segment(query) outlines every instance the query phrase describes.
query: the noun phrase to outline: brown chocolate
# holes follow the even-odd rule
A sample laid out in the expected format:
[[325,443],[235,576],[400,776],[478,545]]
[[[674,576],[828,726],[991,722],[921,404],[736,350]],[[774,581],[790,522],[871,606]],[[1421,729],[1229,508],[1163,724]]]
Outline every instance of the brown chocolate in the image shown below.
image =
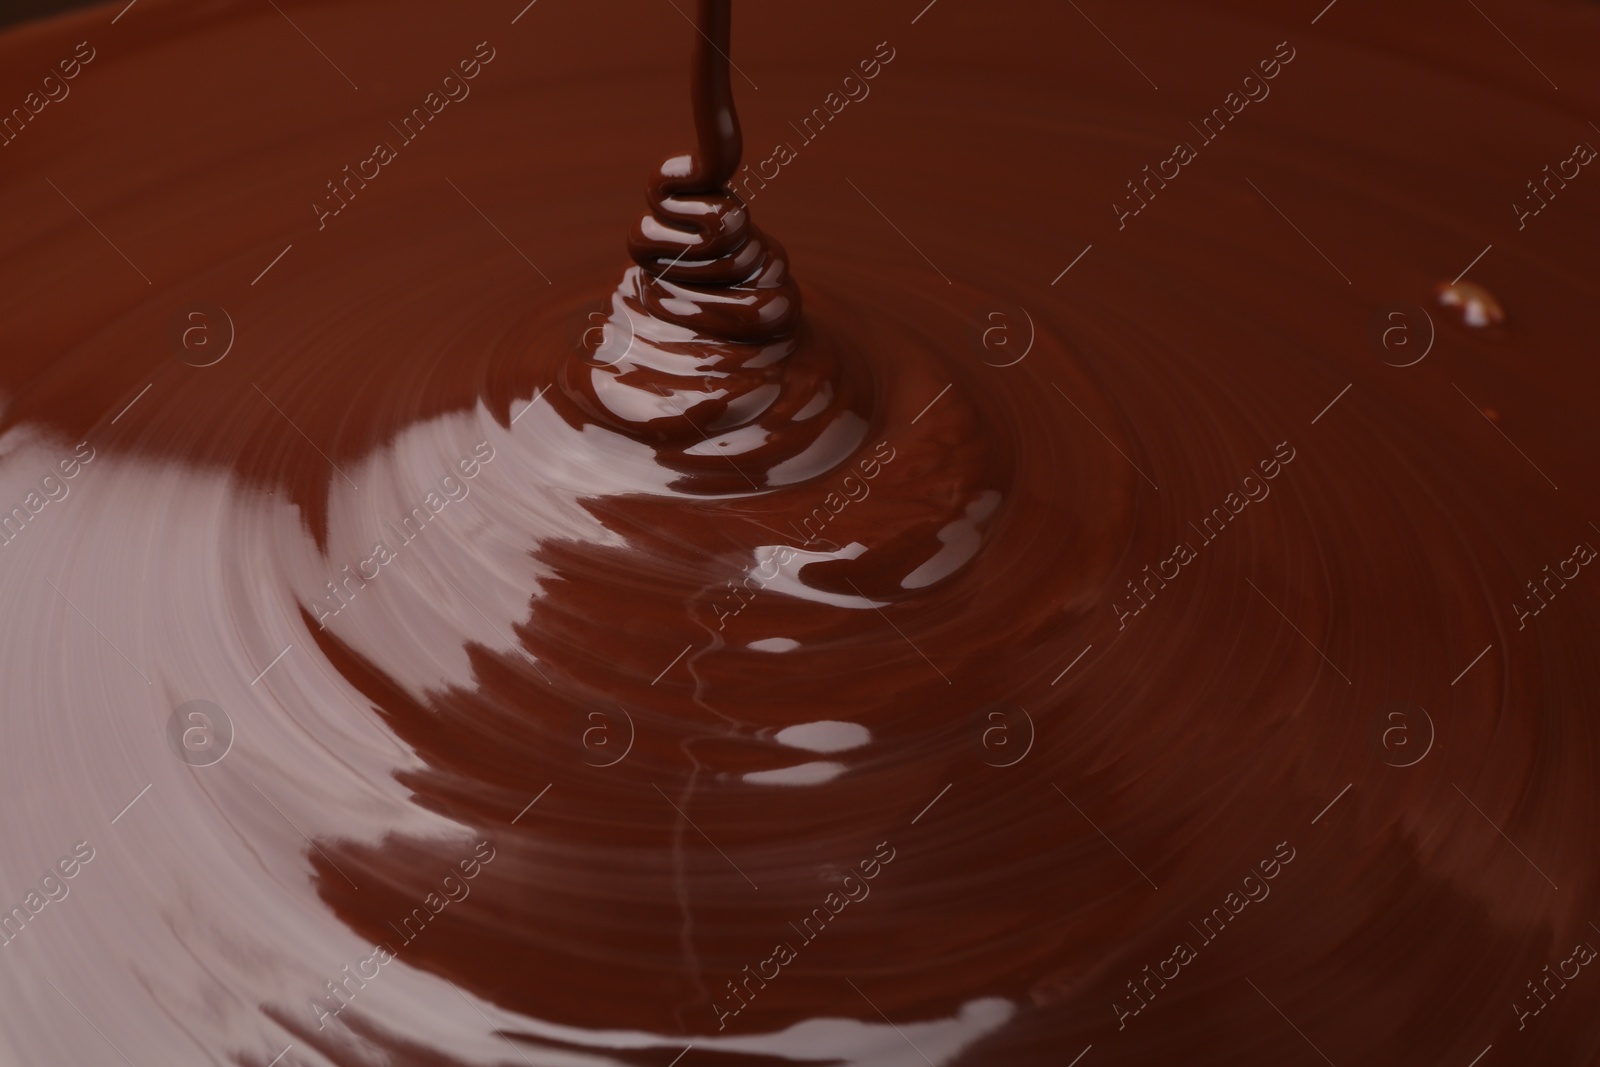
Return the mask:
[[[703,5],[513,3],[504,10],[138,0],[7,31],[0,99],[19,105],[85,41],[95,56],[1,148],[8,354],[0,369],[0,578],[7,619],[0,951],[0,1062],[276,1065],[594,1063],[669,1064],[1535,1063],[1579,1067],[1594,1058],[1595,760],[1593,469],[1590,188],[1580,175],[1530,209],[1528,177],[1573,155],[1597,106],[1582,10],[1556,5],[1494,16],[1515,49],[1470,9],[1282,11],[1248,0],[1139,13],[1038,4],[784,5]],[[632,233],[640,163],[688,142],[656,169]]]

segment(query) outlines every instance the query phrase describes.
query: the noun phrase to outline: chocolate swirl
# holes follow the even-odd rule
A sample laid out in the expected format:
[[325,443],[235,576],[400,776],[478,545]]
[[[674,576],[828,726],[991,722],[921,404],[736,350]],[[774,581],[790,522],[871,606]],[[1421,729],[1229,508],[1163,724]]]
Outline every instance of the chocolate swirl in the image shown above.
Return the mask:
[[714,337],[745,343],[775,340],[792,332],[800,320],[800,296],[781,246],[755,228],[743,201],[727,187],[742,157],[742,137],[732,95],[727,54],[730,47],[731,0],[702,0],[696,54],[692,69],[691,92],[699,144],[697,152],[672,156],[656,167],[647,195],[650,211],[636,222],[629,239],[630,253],[645,273],[639,284],[640,301],[653,317]]
[[664,160],[652,174],[647,195],[650,210],[633,225],[628,244],[635,263],[611,295],[603,329],[584,328],[577,356],[561,369],[562,393],[576,409],[571,422],[597,424],[653,445],[659,462],[686,475],[677,488],[703,493],[759,491],[819,476],[841,464],[864,440],[870,413],[870,384],[858,361],[841,359],[837,343],[802,324],[800,294],[781,245],[754,228],[746,204],[727,185],[740,164],[742,140],[730,82],[730,0],[702,0],[690,83],[699,148]]

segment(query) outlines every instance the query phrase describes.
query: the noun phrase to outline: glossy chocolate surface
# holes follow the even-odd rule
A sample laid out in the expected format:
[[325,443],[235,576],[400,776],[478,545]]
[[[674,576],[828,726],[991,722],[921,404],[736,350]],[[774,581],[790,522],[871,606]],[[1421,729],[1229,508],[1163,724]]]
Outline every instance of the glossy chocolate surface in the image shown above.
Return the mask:
[[472,5],[138,1],[98,7],[0,34],[0,105],[25,108],[0,145],[5,357],[0,374],[0,590],[6,690],[0,724],[0,1064],[619,1065],[1592,1064],[1599,1050],[1596,662],[1596,231],[1600,8],[1567,0],[1500,10],[1436,1],[1286,12],[1281,4],[805,3],[670,4],[594,0]]

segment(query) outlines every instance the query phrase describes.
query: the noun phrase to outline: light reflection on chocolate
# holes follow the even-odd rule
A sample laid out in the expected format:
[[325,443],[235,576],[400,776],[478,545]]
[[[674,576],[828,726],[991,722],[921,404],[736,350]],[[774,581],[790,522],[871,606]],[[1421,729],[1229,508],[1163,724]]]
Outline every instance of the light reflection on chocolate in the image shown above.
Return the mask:
[[[673,1063],[889,1065],[1117,1063],[1471,1063],[1585,1064],[1600,1038],[1580,974],[1534,1015],[1528,987],[1595,933],[1594,635],[1600,609],[1574,546],[1590,542],[1592,332],[1573,311],[1594,303],[1577,183],[1518,235],[1501,203],[1576,125],[1495,35],[1439,34],[1472,13],[1332,7],[1310,32],[1245,0],[1150,20],[1091,12],[1163,87],[1155,92],[1067,6],[941,3],[895,11],[744,5],[728,50],[763,86],[741,95],[754,145],[774,140],[882,38],[895,42],[895,76],[804,151],[760,202],[768,240],[722,187],[739,153],[715,136],[661,172],[619,287],[619,249],[640,162],[687,128],[678,86],[691,48],[713,103],[730,83],[670,6],[544,3],[495,13],[321,5],[270,9],[141,0],[6,33],[0,51],[23,82],[92,37],[95,65],[10,146],[0,185],[12,278],[0,304],[15,350],[0,367],[0,503],[15,504],[0,558],[7,678],[0,897],[24,908],[0,954],[0,1062],[285,1064]],[[1124,233],[1107,207],[1124,180],[1290,34],[1295,66]],[[496,59],[324,229],[308,203],[485,38]],[[1510,313],[1491,331],[1434,310],[1425,360],[1368,341],[1377,308],[1421,306],[1490,242],[1469,276]],[[1516,41],[1558,75],[1564,106],[1594,108],[1568,6],[1518,13]],[[171,749],[170,719],[195,700],[223,709],[232,731],[224,757],[196,766]],[[172,316],[207,301],[222,359],[169,351]],[[26,894],[80,840],[96,850],[61,898],[32,912]],[[1374,725],[1392,707],[1425,708],[1429,747],[1418,757]],[[993,349],[993,312],[1027,325],[1026,358]],[[609,290],[605,329],[576,357],[573,324]],[[1242,480],[1286,441],[1296,452],[1261,495]]]
[[802,331],[801,296],[781,245],[752,226],[747,205],[728,185],[741,163],[742,139],[730,84],[731,12],[730,0],[702,0],[690,85],[699,150],[665,159],[654,171],[648,192],[649,211],[633,226],[628,247],[638,266],[626,272],[602,327],[584,331],[583,355],[560,369],[563,392],[585,417],[657,445],[663,461],[690,474],[676,487],[698,492],[738,492],[813,480],[858,449],[868,428],[872,402],[862,354],[852,351],[851,339]]

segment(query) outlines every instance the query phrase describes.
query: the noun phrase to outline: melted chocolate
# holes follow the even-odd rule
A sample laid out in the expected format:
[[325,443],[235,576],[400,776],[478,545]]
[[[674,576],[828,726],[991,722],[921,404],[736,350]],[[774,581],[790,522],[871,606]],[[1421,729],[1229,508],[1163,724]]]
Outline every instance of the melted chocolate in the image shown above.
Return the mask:
[[689,475],[676,487],[697,492],[736,492],[811,479],[843,460],[862,443],[870,411],[869,389],[859,366],[840,367],[842,342],[821,334],[801,335],[801,298],[781,245],[753,227],[746,204],[727,185],[739,167],[743,144],[730,84],[731,0],[702,0],[691,83],[699,152],[669,157],[656,168],[648,192],[650,211],[634,225],[628,245],[638,267],[627,272],[612,299],[605,322],[584,332],[579,354],[562,371],[563,392],[581,411],[572,421],[591,419],[662,447],[662,457]]
[[[0,587],[7,605],[0,900],[17,906],[0,941],[0,1062],[285,1065],[730,1064],[1473,1063],[1588,1064],[1600,1046],[1592,1010],[1597,740],[1582,710],[1595,698],[1592,469],[1592,282],[1581,176],[1520,232],[1513,206],[1540,164],[1568,157],[1600,95],[1580,80],[1589,13],[1559,4],[1519,14],[1512,36],[1562,83],[1560,103],[1512,48],[1454,8],[1324,12],[1313,30],[1247,0],[1145,20],[1090,12],[1138,69],[1065,5],[741,6],[707,0],[697,33],[668,5],[542,4],[496,13],[408,9],[374,50],[371,6],[206,6],[140,0],[0,36],[15,101],[87,41],[96,54],[3,151],[9,285],[0,306],[14,353],[0,368]],[[685,124],[671,95],[690,47],[696,150],[657,167],[619,285],[617,245],[638,159]],[[1225,125],[1173,179],[1143,176],[1223,100]],[[755,170],[744,168],[727,56],[761,82],[744,99]],[[790,243],[799,269],[749,218],[754,205]]]

